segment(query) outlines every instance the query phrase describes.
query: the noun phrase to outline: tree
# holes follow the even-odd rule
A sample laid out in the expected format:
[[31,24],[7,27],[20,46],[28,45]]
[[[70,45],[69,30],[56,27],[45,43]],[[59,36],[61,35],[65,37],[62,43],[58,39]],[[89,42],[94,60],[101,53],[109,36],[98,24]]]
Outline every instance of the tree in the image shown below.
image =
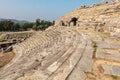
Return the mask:
[[55,25],[55,21],[53,21],[52,25]]
[[32,29],[37,30],[37,26],[35,24],[32,28]]
[[9,20],[4,20],[6,21],[1,21],[0,24],[1,27],[0,30],[5,31],[11,31],[12,29],[12,27],[14,24],[15,23]]
[[36,18],[36,24],[35,22],[36,26],[39,26],[41,22],[42,21],[38,18],[37,20]]
[[20,29],[20,24],[17,23],[13,25],[12,30],[13,31],[19,31]]
[[36,19],[36,22],[34,23],[15,23],[9,20],[0,21],[0,31],[25,31],[29,29],[27,28],[31,28],[35,30],[44,30],[50,26],[54,24],[53,23],[49,21],[41,20],[40,19]]
[[22,25],[21,23],[20,30],[26,31],[28,28],[33,28],[34,23],[23,23]]

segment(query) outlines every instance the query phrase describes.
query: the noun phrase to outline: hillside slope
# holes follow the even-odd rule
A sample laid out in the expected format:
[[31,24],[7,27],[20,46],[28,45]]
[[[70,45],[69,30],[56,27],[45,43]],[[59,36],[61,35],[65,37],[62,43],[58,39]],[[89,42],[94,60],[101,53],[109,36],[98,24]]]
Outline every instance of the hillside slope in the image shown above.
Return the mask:
[[82,6],[79,8],[66,15],[62,17],[56,21],[56,25],[61,25],[63,24],[65,26],[72,26],[87,27],[92,27],[95,31],[108,32],[113,32],[117,34],[120,33],[120,20],[119,22],[120,18],[120,2],[116,3],[114,2],[110,2],[112,3],[107,3],[95,4],[91,6],[87,7],[86,6]]

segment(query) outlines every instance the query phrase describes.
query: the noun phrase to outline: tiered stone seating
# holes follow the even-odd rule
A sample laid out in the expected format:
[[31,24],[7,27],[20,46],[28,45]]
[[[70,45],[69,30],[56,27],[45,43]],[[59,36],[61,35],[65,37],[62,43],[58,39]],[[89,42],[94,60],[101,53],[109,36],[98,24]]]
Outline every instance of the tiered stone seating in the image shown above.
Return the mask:
[[[68,32],[64,30],[66,28],[62,27],[54,28],[56,27],[52,28],[54,29],[47,30],[44,32],[40,32],[35,35],[24,42],[20,44],[16,45],[15,45],[14,49],[16,54],[16,56],[20,56],[18,57],[14,57],[18,59],[13,59],[11,62],[11,63],[14,62],[11,66],[13,67],[7,66],[4,67],[8,69],[9,70],[11,71],[5,74],[8,75],[8,78],[2,78],[5,79],[10,79],[11,74],[10,76],[10,74],[14,73],[12,78],[11,79],[14,79],[20,76],[21,74],[22,76],[25,68],[25,70],[29,68],[30,68],[30,64],[32,68],[33,66],[32,67],[33,63],[35,66],[35,59],[40,65],[41,60],[42,60],[42,55],[45,55],[43,54],[45,49],[43,48],[45,48],[49,49],[48,48],[56,46],[60,46],[61,47],[60,50],[56,51],[55,50],[57,49],[54,49],[54,53],[50,54],[46,52],[45,51],[46,55],[50,55],[49,57],[45,56],[45,60],[41,63],[42,64],[41,69],[45,68],[46,69],[51,70],[51,69],[50,65],[51,67],[57,59],[59,63],[60,62],[58,65],[58,69],[59,67],[59,66],[63,64],[64,60],[65,62],[68,56],[72,55],[73,51],[75,51],[74,47],[72,47],[73,43],[72,45],[73,42],[71,42],[73,39],[74,43],[75,38],[73,37],[75,32],[73,31],[69,31],[68,29]],[[16,71],[15,69],[19,68],[17,69],[20,69]],[[2,73],[1,71],[1,74],[5,72],[4,70]],[[69,50],[72,51],[72,52],[69,52]],[[65,44],[67,43],[69,42],[69,44]],[[65,35],[68,34],[68,36]],[[40,58],[41,56],[41,59],[38,59]],[[68,40],[70,39],[71,41]],[[35,58],[38,57],[37,59]],[[67,40],[69,41],[66,41]],[[54,70],[53,71],[54,73]]]

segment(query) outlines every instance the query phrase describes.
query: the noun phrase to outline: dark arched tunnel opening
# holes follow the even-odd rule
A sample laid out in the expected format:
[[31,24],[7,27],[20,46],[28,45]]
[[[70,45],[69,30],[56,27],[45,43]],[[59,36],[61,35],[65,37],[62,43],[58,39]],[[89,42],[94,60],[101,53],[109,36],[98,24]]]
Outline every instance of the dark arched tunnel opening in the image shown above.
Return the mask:
[[74,17],[70,19],[72,20],[69,22],[73,22],[73,26],[76,26],[77,24],[78,18]]

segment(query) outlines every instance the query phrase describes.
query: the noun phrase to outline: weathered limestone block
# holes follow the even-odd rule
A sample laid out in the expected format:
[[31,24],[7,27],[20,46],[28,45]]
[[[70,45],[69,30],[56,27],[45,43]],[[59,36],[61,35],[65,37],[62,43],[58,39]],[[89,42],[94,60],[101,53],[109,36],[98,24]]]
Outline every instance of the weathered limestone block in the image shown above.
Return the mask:
[[83,56],[78,64],[82,71],[87,72],[91,72],[93,64],[93,57],[92,59],[93,53],[93,49],[89,48],[85,50],[86,51],[82,53],[84,53]]
[[99,58],[101,58],[111,60],[119,61],[120,63],[120,54],[119,50],[105,49],[98,49],[96,53],[96,57]]
[[71,75],[67,80],[86,80],[87,76],[86,75],[83,71],[81,71],[80,67],[76,67],[72,74]]
[[102,67],[104,70],[104,74],[106,74],[118,76],[120,77],[120,67],[117,66],[105,65],[106,64],[102,65]]
[[[73,69],[67,78],[67,80],[85,80],[87,77],[83,70],[82,71],[80,65],[79,65],[79,60],[81,60],[82,54],[84,54],[85,47],[82,46],[85,46],[85,45],[80,45],[80,47],[78,48],[78,50],[76,50],[77,52],[76,56],[72,58],[71,58],[71,62],[70,63],[71,63],[71,67],[73,67]],[[77,63],[75,64],[75,63],[77,59]],[[79,54],[80,56],[77,56]],[[74,63],[75,65],[73,65]],[[87,67],[86,65],[85,67]],[[82,47],[83,47],[83,48]],[[75,55],[75,54],[74,55]],[[81,54],[81,55],[80,54]]]
[[120,47],[120,45],[116,43],[114,43],[109,40],[106,41],[108,42],[100,42],[97,44],[99,48],[106,49],[119,49]]

